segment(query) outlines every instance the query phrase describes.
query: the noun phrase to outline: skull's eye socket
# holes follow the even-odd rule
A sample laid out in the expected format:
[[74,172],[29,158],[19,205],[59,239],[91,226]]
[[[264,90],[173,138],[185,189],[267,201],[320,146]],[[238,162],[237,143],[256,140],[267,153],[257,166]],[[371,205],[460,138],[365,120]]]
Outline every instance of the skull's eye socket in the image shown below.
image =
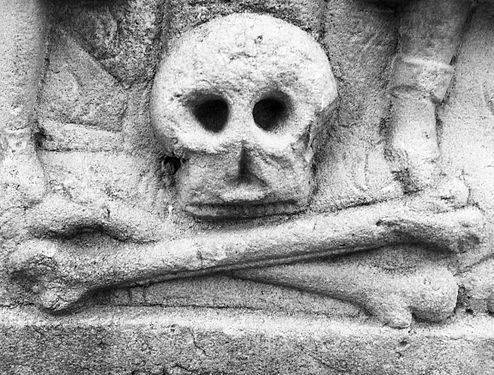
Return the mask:
[[213,95],[195,99],[189,104],[194,116],[204,129],[216,133],[221,132],[226,126],[229,116],[229,107],[226,101],[221,96]]
[[281,94],[270,95],[256,103],[253,109],[253,117],[256,124],[261,128],[267,131],[275,131],[280,130],[288,118],[290,113],[288,99],[285,94]]

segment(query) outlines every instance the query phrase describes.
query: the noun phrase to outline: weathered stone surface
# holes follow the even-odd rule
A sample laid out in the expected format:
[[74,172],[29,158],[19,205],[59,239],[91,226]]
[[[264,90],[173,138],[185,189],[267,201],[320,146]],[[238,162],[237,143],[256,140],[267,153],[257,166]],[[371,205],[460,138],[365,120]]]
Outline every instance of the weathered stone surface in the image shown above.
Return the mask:
[[366,1],[362,0],[238,0],[110,0],[88,1],[46,0],[0,0],[0,214],[0,373],[11,374],[305,374],[493,374],[494,330],[494,168],[494,5],[491,1],[433,0]]
[[45,36],[45,8],[41,2],[33,1],[1,1],[0,8],[2,27],[0,34],[0,78],[2,85],[0,92],[0,161],[1,165],[0,174],[0,190],[3,198],[0,202],[0,207],[2,211],[8,208],[8,204],[15,205],[14,201],[37,202],[45,191],[45,183],[42,168],[36,155],[33,139],[34,108],[41,76],[45,50],[44,40]]
[[420,374],[489,375],[494,369],[494,338],[490,318],[469,318],[441,326],[418,325],[407,331],[391,329],[372,324],[361,324],[305,315],[293,317],[249,311],[239,311],[200,309],[115,308],[111,309],[96,309],[71,317],[56,318],[43,317],[32,311],[2,310],[0,372],[12,374],[29,374],[33,373],[58,374],[74,373],[83,374],[296,374]]
[[327,128],[337,95],[336,85],[327,57],[319,44],[300,29],[272,17],[249,14],[229,16],[213,21],[186,34],[169,50],[158,72],[154,86],[151,109],[153,123],[157,134],[168,154],[179,159],[182,165],[176,176],[180,203],[186,211],[200,217],[252,217],[295,212],[306,207],[311,192],[313,155],[321,141],[322,134]]
[[79,43],[82,48],[104,67],[106,71],[125,86],[143,82],[149,82],[154,77],[156,65],[159,61],[162,46],[161,42],[167,1],[157,0],[122,0],[110,1],[106,0],[86,1],[76,1],[54,0],[53,15],[56,21],[55,25],[61,27]]

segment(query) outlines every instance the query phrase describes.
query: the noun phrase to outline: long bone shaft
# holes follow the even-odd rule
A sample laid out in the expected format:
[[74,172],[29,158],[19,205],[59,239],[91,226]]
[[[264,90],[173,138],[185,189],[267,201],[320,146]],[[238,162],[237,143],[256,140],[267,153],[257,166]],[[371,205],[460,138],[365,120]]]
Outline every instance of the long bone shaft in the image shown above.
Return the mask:
[[14,278],[37,295],[37,303],[49,311],[55,312],[71,308],[85,295],[94,290],[108,287],[148,283],[221,271],[288,263],[333,254],[346,253],[403,243],[419,243],[428,247],[445,249],[454,252],[466,251],[468,246],[479,241],[479,226],[483,225],[483,217],[479,210],[473,207],[440,213],[416,211],[403,201],[393,201],[385,203],[351,209],[337,214],[321,214],[308,218],[300,218],[284,223],[247,229],[225,230],[212,234],[183,239],[144,244],[126,243],[108,239],[74,240],[37,240],[24,243],[10,257],[10,269]]
[[0,80],[3,87],[0,91],[0,193],[4,191],[5,198],[0,196],[0,209],[18,202],[26,205],[40,200],[45,191],[45,182],[43,170],[36,153],[33,138],[33,124],[34,108],[37,96],[39,83],[43,72],[46,44],[45,40],[47,25],[43,0],[0,0]]
[[391,116],[391,128],[390,153],[394,169],[408,191],[418,191],[435,185],[438,178],[438,168],[439,150],[436,126],[436,106],[444,100],[453,75],[454,69],[450,64],[460,44],[461,36],[471,5],[469,0],[410,0],[401,8],[400,49],[393,63],[393,72],[390,82],[390,90],[392,107]]

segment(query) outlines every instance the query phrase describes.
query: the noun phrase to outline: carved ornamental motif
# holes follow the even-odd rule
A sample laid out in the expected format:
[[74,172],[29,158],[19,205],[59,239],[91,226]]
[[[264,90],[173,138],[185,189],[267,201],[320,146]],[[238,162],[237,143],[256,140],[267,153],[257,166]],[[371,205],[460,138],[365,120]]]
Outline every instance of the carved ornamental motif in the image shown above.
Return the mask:
[[[1,15],[21,38],[3,44],[2,79],[15,89],[1,92],[0,159],[1,237],[10,284],[23,290],[41,308],[53,313],[72,311],[99,290],[140,285],[213,274],[290,288],[350,302],[393,327],[409,327],[413,317],[430,322],[441,322],[453,314],[457,305],[461,271],[455,268],[465,253],[483,253],[469,265],[473,267],[489,259],[488,240],[492,227],[488,214],[474,201],[463,177],[442,172],[436,114],[446,98],[455,69],[449,64],[457,52],[470,5],[458,0],[399,2],[401,26],[398,52],[391,58],[387,90],[390,107],[382,137],[384,162],[389,163],[393,194],[335,209],[329,205],[313,204],[328,177],[320,167],[324,148],[332,142],[332,130],[349,125],[339,111],[349,97],[338,97],[339,85],[348,87],[329,48],[298,26],[270,15],[247,12],[227,15],[181,30],[158,33],[167,26],[160,1],[149,2],[149,20],[139,14],[133,24],[143,32],[128,33],[132,48],[112,33],[133,28],[124,23],[118,27],[110,25],[118,6],[73,4],[50,13],[51,30],[41,1],[12,1]],[[64,16],[109,21],[103,38],[87,39]],[[140,56],[135,46],[145,50],[146,62],[126,56]],[[13,53],[19,42],[25,54]],[[169,37],[161,51],[156,45]],[[93,22],[96,30],[104,23]]]
[[300,29],[269,16],[246,15],[240,14],[215,20],[184,35],[162,63],[154,84],[152,111],[153,124],[169,155],[180,159],[184,163],[178,171],[177,184],[180,202],[186,211],[201,217],[230,217],[237,218],[295,212],[307,206],[311,189],[313,154],[321,134],[329,124],[327,120],[337,96],[336,84],[327,57],[319,44]]

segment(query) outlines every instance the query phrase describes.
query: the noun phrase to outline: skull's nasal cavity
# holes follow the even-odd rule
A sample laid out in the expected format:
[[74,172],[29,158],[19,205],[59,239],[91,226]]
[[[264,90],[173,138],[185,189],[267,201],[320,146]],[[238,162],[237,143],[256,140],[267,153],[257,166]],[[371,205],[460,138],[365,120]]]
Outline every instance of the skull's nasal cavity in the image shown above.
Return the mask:
[[208,95],[196,99],[189,104],[191,108],[193,115],[203,128],[211,132],[217,133],[222,131],[225,127],[228,121],[229,115],[229,106],[225,99],[220,96],[214,95]]
[[245,149],[242,149],[239,161],[238,170],[237,182],[240,184],[248,185],[252,184],[259,179],[250,171],[249,166],[249,159],[247,153]]

